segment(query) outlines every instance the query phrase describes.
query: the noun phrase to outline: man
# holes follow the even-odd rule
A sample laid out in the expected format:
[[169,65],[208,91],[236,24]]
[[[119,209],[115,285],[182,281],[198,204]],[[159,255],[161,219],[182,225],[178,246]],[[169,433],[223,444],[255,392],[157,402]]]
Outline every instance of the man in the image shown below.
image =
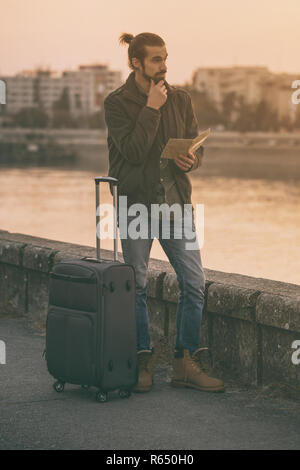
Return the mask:
[[[125,84],[109,95],[104,101],[105,115],[108,131],[109,165],[109,175],[118,179],[118,194],[127,196],[128,205],[139,203],[149,208],[151,217],[151,204],[178,204],[185,210],[185,204],[191,204],[191,183],[186,173],[199,167],[203,154],[202,146],[196,154],[181,155],[173,160],[160,159],[161,153],[169,138],[195,138],[198,133],[198,127],[189,94],[184,90],[170,86],[165,80],[167,69],[166,65],[167,53],[164,41],[157,35],[150,33],[141,33],[135,37],[126,33],[120,36],[120,43],[129,44],[128,53],[129,66],[133,70]],[[185,250],[186,240],[184,236],[180,239],[174,237],[175,226],[178,221],[174,215],[170,219],[170,238],[165,238],[159,233],[158,239],[177,275],[180,293],[176,317],[177,331],[176,345],[174,355],[172,385],[179,387],[190,387],[206,391],[224,391],[223,381],[207,376],[202,369],[199,358],[201,350],[199,346],[200,327],[204,302],[205,280],[199,249]],[[149,232],[148,238],[121,238],[124,261],[134,266],[136,275],[137,348],[138,352],[139,378],[135,391],[144,392],[151,390],[153,381],[154,351],[151,347],[146,299],[147,272],[149,257],[153,239]],[[195,227],[193,222],[194,235],[196,239]],[[132,222],[132,217],[128,217],[128,221]]]

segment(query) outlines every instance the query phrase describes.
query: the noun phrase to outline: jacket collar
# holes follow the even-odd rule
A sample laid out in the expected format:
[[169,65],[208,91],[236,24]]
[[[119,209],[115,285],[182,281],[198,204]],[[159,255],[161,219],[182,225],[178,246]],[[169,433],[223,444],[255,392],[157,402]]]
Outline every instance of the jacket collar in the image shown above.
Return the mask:
[[[124,89],[125,89],[124,93],[128,99],[132,99],[131,100],[136,102],[139,104],[144,105],[145,103],[145,99],[141,94],[136,84],[135,77],[135,71],[131,72],[126,81],[124,85]],[[168,96],[173,93],[174,89],[174,87],[170,86],[165,80],[165,85],[167,89],[168,95]]]

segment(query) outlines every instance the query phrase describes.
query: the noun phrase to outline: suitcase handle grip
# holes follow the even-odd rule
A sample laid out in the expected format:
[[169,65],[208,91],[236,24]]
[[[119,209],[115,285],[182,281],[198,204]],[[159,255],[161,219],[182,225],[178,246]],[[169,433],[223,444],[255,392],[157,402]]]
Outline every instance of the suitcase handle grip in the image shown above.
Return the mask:
[[115,178],[107,176],[101,176],[99,177],[95,177],[95,184],[97,185],[102,182],[108,182],[112,184],[112,185],[116,185],[118,184],[118,180]]

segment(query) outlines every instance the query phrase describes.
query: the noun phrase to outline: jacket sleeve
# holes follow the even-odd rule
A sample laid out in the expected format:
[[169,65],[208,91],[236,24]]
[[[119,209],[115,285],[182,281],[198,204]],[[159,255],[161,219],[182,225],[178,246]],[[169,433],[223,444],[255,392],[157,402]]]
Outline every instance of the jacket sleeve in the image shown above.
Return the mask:
[[110,99],[104,101],[105,119],[109,134],[122,156],[132,165],[140,165],[145,161],[148,153],[152,145],[158,130],[160,119],[160,111],[150,107],[146,106],[142,108],[134,126],[132,122],[124,112],[119,103],[115,100]]
[[[187,104],[186,119],[185,138],[194,138],[198,136],[199,130],[197,119],[194,110],[192,102],[190,95],[187,94]],[[187,173],[195,170],[201,166],[204,153],[204,147],[200,146],[195,153],[196,158],[194,163],[190,169],[184,172]]]

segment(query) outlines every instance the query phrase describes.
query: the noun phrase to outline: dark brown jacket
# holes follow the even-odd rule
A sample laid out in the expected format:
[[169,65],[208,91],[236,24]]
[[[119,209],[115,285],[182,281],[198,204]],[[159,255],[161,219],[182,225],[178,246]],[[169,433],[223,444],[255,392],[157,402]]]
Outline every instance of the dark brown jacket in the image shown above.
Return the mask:
[[[136,85],[134,72],[132,72],[123,86],[108,95],[104,102],[105,118],[108,130],[109,166],[109,175],[118,179],[118,195],[128,195],[128,205],[138,202],[148,205],[155,200],[155,191],[160,178],[160,155],[169,138],[195,138],[198,133],[198,126],[190,96],[185,90],[168,85],[165,81],[168,97],[166,103],[158,110],[146,106],[147,97],[141,94]],[[173,160],[169,160],[178,190],[185,204],[191,204],[191,184],[187,173],[194,170],[200,166],[204,150],[202,146],[196,155],[196,160],[189,172],[184,172],[175,164]]]

